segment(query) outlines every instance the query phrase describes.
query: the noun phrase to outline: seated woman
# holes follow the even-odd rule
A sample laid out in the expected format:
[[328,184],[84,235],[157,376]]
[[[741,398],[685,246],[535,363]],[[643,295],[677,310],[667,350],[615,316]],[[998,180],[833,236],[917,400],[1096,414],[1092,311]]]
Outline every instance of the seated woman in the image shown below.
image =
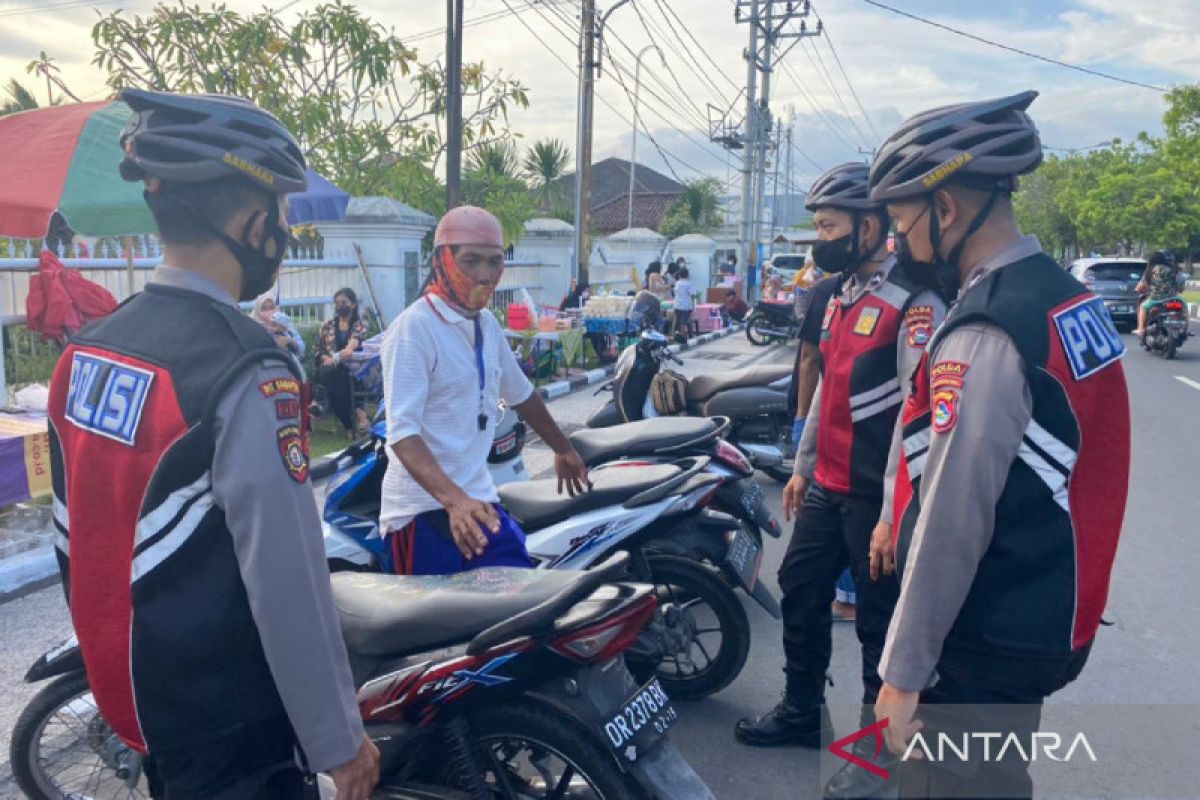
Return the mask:
[[272,336],[278,346],[293,353],[298,358],[303,358],[306,348],[303,339],[286,313],[280,309],[274,297],[270,294],[264,294],[258,298],[255,304],[253,314],[254,319],[264,326]]
[[[316,361],[317,365],[316,382],[325,388],[325,400],[349,435],[363,436],[369,431],[369,423],[360,401],[355,402],[353,372],[347,362],[352,354],[360,350],[367,336],[367,325],[360,319],[357,294],[351,288],[342,288],[334,296],[335,316],[323,324],[317,342]],[[311,410],[314,417],[322,415],[325,410],[315,402]]]

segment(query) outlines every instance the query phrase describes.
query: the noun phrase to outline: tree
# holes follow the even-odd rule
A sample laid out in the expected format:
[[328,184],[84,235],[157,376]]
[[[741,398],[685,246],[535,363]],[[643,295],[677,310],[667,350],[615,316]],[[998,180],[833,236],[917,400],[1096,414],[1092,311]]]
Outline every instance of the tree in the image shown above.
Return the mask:
[[553,213],[566,203],[565,188],[559,181],[565,174],[572,161],[571,152],[565,143],[555,138],[536,140],[526,152],[523,162],[524,174],[537,198],[541,213]]
[[8,99],[0,107],[0,116],[38,108],[38,104],[32,93],[14,78],[9,80],[5,90]]
[[666,215],[659,232],[670,239],[690,233],[708,233],[723,225],[723,216],[720,210],[718,193],[721,184],[715,179],[710,177],[685,182],[684,189],[679,198]]
[[501,223],[506,243],[514,242],[523,234],[525,222],[534,217],[537,212],[533,199],[524,183],[517,178],[484,168],[469,170],[463,174],[462,197],[464,203],[485,208],[496,216]]
[[[127,86],[173,91],[227,93],[249,98],[278,116],[299,139],[312,167],[354,194],[378,194],[397,179],[390,174],[402,160],[412,159],[434,171],[444,149],[445,74],[440,62],[424,63],[402,39],[342,0],[335,0],[306,11],[296,22],[287,23],[269,9],[241,16],[219,4],[206,10],[197,5],[159,5],[145,17],[118,10],[100,19],[91,32],[96,49],[94,63],[108,73],[107,83],[114,90]],[[505,137],[508,109],[528,106],[527,90],[519,81],[477,63],[464,65],[462,75],[464,112],[463,139],[467,146]]]
[[477,146],[470,151],[467,158],[468,168],[472,170],[489,172],[497,176],[518,179],[520,174],[519,160],[516,148],[510,140],[502,140],[482,144]]

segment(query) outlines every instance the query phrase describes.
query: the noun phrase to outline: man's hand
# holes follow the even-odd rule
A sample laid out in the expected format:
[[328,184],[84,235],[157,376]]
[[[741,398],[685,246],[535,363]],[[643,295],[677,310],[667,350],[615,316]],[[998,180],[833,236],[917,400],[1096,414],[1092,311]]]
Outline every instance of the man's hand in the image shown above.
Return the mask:
[[469,560],[482,555],[488,544],[487,538],[483,532],[485,528],[493,534],[498,533],[500,528],[500,518],[493,505],[473,499],[463,493],[446,505],[452,536],[457,547],[464,557]]
[[894,549],[892,539],[892,525],[881,520],[876,526],[872,534],[869,551],[870,567],[870,576],[872,581],[878,581],[880,577],[893,574],[895,570],[894,557]]
[[379,781],[380,769],[380,756],[378,747],[364,734],[364,740],[353,760],[331,770],[330,774],[336,786],[338,800],[367,800]]
[[339,359],[342,361],[346,361],[353,355],[355,351],[348,346],[338,353]]
[[798,518],[801,509],[803,505],[808,486],[808,479],[796,472],[786,485],[783,494],[783,507],[785,522],[790,521],[793,514]]
[[[888,748],[899,757],[904,754],[912,737],[924,727],[921,722],[913,719],[918,708],[920,693],[901,690],[885,682],[879,692],[875,706],[875,714],[876,720],[888,719],[888,725],[883,731]],[[911,757],[919,757],[919,751],[914,751]]]
[[554,464],[558,479],[557,492],[561,494],[565,485],[569,495],[573,497],[591,489],[591,483],[588,477],[587,468],[579,454],[573,447],[569,447],[564,453],[556,453]]

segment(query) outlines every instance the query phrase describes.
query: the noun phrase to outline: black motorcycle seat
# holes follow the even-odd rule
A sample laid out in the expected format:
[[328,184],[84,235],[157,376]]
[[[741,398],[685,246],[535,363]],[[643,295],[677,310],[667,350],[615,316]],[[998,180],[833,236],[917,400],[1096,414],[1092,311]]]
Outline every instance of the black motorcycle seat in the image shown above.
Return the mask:
[[693,379],[688,384],[687,397],[688,403],[698,403],[706,401],[719,392],[735,388],[754,386],[765,386],[791,374],[793,367],[786,365],[767,365],[765,366],[755,366],[714,374],[706,374]]
[[500,502],[528,534],[563,521],[574,515],[601,508],[622,503],[638,494],[658,486],[681,473],[681,468],[671,464],[607,468],[591,472],[592,490],[574,497],[557,493],[557,479],[549,479],[507,484],[499,488]]
[[548,599],[576,579],[580,573],[572,570],[542,570],[496,567],[475,570],[448,576],[400,576],[370,573],[338,572],[331,576],[334,601],[339,615],[344,640],[351,654],[366,657],[394,657],[467,641],[484,630]]
[[588,467],[630,456],[655,454],[658,450],[704,439],[717,431],[718,425],[712,419],[689,417],[658,417],[597,429],[584,429],[571,434],[570,439]]

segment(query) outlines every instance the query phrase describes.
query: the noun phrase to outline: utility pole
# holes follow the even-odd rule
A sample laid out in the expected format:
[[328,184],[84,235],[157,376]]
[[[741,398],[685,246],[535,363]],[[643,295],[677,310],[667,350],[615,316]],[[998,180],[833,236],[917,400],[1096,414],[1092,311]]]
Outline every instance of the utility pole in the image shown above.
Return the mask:
[[775,134],[773,168],[774,166],[773,187],[773,201],[771,213],[770,246],[773,253],[776,231],[779,226],[780,214],[780,192],[779,188],[780,168],[783,157],[781,149],[782,131],[777,126]]
[[[750,0],[750,11],[749,40],[745,56],[747,63],[745,130],[743,137],[743,153],[741,215],[739,229],[740,270],[744,275],[743,286],[746,292],[746,300],[750,300],[749,289],[749,273],[751,262],[757,263],[756,244],[753,239],[753,228],[752,224],[754,187],[758,126],[756,101],[758,72],[757,65],[759,0]],[[741,2],[734,16],[740,21]]]
[[[629,177],[629,182],[627,208],[627,230],[632,228],[633,214],[633,199],[635,187],[635,175],[636,167],[639,112],[640,76],[642,65],[642,57],[649,51],[653,49],[658,53],[661,61],[665,67],[665,58],[660,48],[655,44],[650,44],[643,48],[636,56],[633,102],[633,122]],[[627,243],[631,244],[628,239]]]
[[460,202],[461,161],[462,143],[462,103],[461,80],[462,56],[463,0],[447,0],[446,56],[447,118],[446,126],[447,146],[446,171],[446,205],[448,210],[458,206]]
[[[784,219],[787,224],[791,218],[791,205],[793,190],[792,153],[793,148],[792,145],[793,127],[790,120],[786,132],[787,145],[786,154],[785,187],[785,212]],[[785,223],[784,230],[788,227]]]
[[[774,0],[766,0],[765,6],[762,10],[763,24],[763,33],[761,49],[761,57],[758,67],[762,74],[758,104],[758,121],[759,127],[756,139],[758,146],[758,155],[756,163],[756,190],[754,200],[752,239],[757,249],[761,242],[764,217],[767,154],[770,146],[773,123],[769,105],[771,84],[771,76],[773,68],[772,57],[774,46],[773,30],[775,5]],[[757,264],[761,275],[763,264]]]

